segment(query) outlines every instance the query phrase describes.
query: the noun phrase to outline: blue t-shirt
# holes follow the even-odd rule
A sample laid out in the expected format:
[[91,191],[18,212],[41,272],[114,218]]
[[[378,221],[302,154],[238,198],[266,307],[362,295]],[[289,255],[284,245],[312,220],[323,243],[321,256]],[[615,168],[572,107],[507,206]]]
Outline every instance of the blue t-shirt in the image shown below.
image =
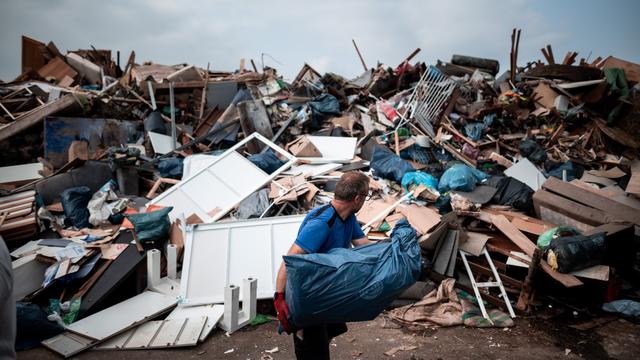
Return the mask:
[[[353,214],[343,221],[331,204],[318,207],[309,212],[301,224],[295,243],[308,253],[325,253],[334,248],[349,248],[352,240],[363,238],[365,236]],[[334,215],[333,225],[330,228],[329,223]]]

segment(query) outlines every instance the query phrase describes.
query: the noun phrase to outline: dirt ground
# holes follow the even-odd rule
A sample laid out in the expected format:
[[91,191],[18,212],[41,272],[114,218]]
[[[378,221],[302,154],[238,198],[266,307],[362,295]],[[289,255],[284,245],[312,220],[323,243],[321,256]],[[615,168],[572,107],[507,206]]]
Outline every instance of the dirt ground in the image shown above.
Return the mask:
[[[528,318],[517,318],[515,327],[507,329],[484,329],[457,327],[432,329],[416,332],[408,331],[380,316],[373,321],[349,324],[349,332],[335,339],[331,345],[332,359],[412,359],[581,359],[637,359],[640,352],[640,325],[620,319],[615,320],[588,331],[579,331],[566,326],[566,322]],[[233,359],[272,360],[294,358],[291,336],[277,335],[276,322],[248,327],[228,336],[218,329],[204,343],[192,348],[160,350],[112,351],[88,351],[77,355],[78,359],[112,360],[117,359]],[[58,359],[56,355],[42,347],[19,353],[19,359]],[[405,347],[391,356],[383,354],[397,347]]]

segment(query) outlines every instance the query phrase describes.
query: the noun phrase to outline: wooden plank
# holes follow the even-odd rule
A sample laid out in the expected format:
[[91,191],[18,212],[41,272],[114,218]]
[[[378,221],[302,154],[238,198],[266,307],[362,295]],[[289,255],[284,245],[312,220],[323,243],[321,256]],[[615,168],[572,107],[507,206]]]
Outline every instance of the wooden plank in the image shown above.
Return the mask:
[[543,191],[537,191],[533,196],[534,206],[537,216],[541,218],[541,212],[540,208],[544,206],[549,209],[570,217],[575,220],[589,225],[596,226],[609,222],[615,222],[617,219],[607,213],[562,197],[547,191],[541,190]]
[[[510,239],[524,252],[529,256],[532,257],[536,248],[535,244],[521,232],[502,215],[491,215],[492,224],[502,232]],[[574,287],[584,284],[574,276],[566,274],[559,273],[553,270],[545,261],[541,261],[541,266],[543,270],[553,278],[564,285],[566,287]]]
[[625,190],[628,193],[636,195],[640,195],[640,161],[635,160],[631,165],[631,177]]
[[38,74],[44,78],[52,77],[59,81],[67,76],[71,78],[77,77],[77,72],[64,61],[59,56],[50,61],[44,66],[38,70]]
[[528,221],[518,217],[514,217],[511,221],[514,226],[520,230],[528,233],[536,235],[540,235],[546,231],[551,229],[555,227]]
[[535,249],[536,245],[511,223],[505,216],[501,215],[491,215],[491,220],[492,224],[502,232],[510,239],[523,251],[529,256],[533,256]]
[[47,116],[51,115],[70,106],[76,102],[76,100],[73,94],[68,94],[54,101],[41,106],[35,110],[22,116],[18,117],[15,121],[8,125],[0,128],[0,141],[4,140],[15,135],[40,122]]
[[554,177],[550,177],[543,185],[543,188],[578,202],[603,211],[617,219],[631,222],[640,225],[640,212],[629,206],[615,201],[606,197],[591,193],[586,192],[574,185],[562,181]]

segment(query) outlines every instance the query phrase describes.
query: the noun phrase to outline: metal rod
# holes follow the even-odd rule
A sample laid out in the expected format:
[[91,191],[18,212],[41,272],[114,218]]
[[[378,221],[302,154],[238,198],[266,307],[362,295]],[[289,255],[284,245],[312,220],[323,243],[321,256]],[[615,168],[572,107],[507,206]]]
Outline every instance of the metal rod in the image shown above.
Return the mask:
[[157,106],[156,102],[155,97],[153,86],[152,87],[151,81],[147,81],[148,89],[151,102],[152,110],[157,110]]

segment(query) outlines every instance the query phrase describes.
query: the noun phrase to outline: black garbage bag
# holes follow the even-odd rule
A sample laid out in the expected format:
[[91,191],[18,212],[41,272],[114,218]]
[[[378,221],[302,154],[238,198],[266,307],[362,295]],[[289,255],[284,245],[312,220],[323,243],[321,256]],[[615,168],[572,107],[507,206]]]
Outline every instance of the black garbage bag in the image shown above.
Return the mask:
[[485,185],[491,186],[497,189],[496,193],[490,201],[495,204],[511,206],[518,210],[527,211],[531,210],[533,207],[532,197],[534,192],[530,187],[518,180],[507,176],[492,176],[486,181]]
[[590,236],[580,235],[552,239],[547,251],[547,261],[551,267],[561,273],[567,273],[597,265],[601,263],[605,252],[605,239],[606,233],[599,233]]
[[547,156],[545,149],[541,145],[531,138],[527,138],[520,143],[519,147],[519,151],[522,156],[525,157],[532,162],[538,164],[543,162],[546,160]]
[[90,213],[87,206],[93,194],[93,192],[86,186],[68,188],[61,193],[61,203],[68,222],[78,229],[90,227],[89,219]]
[[283,165],[285,162],[279,159],[271,149],[269,149],[263,153],[251,155],[247,159],[252,162],[252,163],[268,174],[270,174],[274,172]]
[[183,166],[184,158],[171,158],[163,159],[159,162],[158,167],[159,172],[162,177],[167,178],[181,179],[183,174]]
[[156,248],[160,248],[165,243],[168,238],[171,225],[168,215],[173,209],[173,207],[166,207],[159,210],[145,213],[131,214],[124,215],[133,224],[138,240],[145,245],[150,245]]
[[39,346],[41,341],[51,338],[65,331],[63,327],[57,323],[47,319],[47,313],[39,306],[32,303],[16,302],[16,318],[17,322],[16,335],[16,341],[15,345],[16,351],[21,351],[33,348]]
[[398,183],[401,183],[403,176],[408,172],[416,171],[410,164],[395,154],[387,148],[379,145],[376,145],[374,149],[370,165],[374,175],[380,177],[392,180]]

